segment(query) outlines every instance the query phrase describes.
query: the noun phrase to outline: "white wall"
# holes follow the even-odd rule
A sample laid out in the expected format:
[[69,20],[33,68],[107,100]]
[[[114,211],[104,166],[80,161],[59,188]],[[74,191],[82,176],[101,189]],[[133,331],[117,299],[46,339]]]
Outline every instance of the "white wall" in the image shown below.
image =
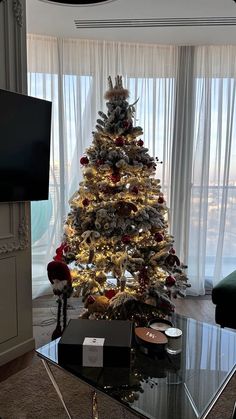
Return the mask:
[[[0,365],[5,363],[17,357],[34,348],[34,343],[32,327],[32,309],[31,256],[30,225],[30,203],[0,203],[0,210]],[[26,54],[26,27],[25,0],[3,0],[0,4],[0,88],[26,94],[27,89]]]

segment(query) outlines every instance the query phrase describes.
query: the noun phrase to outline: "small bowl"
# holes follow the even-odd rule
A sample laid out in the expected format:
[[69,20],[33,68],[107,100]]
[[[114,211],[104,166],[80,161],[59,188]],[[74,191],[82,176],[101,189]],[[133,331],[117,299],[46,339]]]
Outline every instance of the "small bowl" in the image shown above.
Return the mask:
[[169,328],[173,327],[173,325],[170,320],[159,318],[155,318],[150,321],[148,326],[152,329],[160,332],[165,333],[165,331]]

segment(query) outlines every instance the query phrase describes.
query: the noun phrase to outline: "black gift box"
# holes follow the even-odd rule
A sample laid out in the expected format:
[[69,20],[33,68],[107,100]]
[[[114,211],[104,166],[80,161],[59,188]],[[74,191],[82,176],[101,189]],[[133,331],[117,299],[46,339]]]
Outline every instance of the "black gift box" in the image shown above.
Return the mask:
[[132,335],[133,331],[133,324],[131,321],[113,320],[98,320],[76,319],[69,320],[69,322],[58,344],[58,361],[61,366],[72,365],[83,365],[83,343],[85,338],[105,338],[103,349],[103,367],[129,367],[131,360]]

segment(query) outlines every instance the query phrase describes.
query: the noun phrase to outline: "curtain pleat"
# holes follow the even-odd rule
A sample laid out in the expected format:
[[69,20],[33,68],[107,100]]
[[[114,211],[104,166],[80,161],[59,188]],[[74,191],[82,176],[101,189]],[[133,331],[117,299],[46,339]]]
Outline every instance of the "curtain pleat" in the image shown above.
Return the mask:
[[187,264],[188,256],[189,230],[190,198],[191,196],[191,179],[192,169],[193,147],[193,127],[194,105],[193,67],[194,59],[194,47],[179,47],[178,73],[176,83],[175,114],[173,136],[173,142],[171,154],[172,161],[170,187],[171,188],[170,209],[170,227],[175,239],[175,246],[177,253],[182,261]]

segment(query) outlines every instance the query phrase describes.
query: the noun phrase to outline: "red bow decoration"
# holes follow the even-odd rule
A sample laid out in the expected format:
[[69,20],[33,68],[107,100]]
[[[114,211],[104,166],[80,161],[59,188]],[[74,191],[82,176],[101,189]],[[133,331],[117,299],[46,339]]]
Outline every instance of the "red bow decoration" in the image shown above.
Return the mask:
[[56,255],[53,257],[54,261],[64,261],[64,251],[67,251],[68,249],[68,245],[66,243],[62,243],[56,250]]

